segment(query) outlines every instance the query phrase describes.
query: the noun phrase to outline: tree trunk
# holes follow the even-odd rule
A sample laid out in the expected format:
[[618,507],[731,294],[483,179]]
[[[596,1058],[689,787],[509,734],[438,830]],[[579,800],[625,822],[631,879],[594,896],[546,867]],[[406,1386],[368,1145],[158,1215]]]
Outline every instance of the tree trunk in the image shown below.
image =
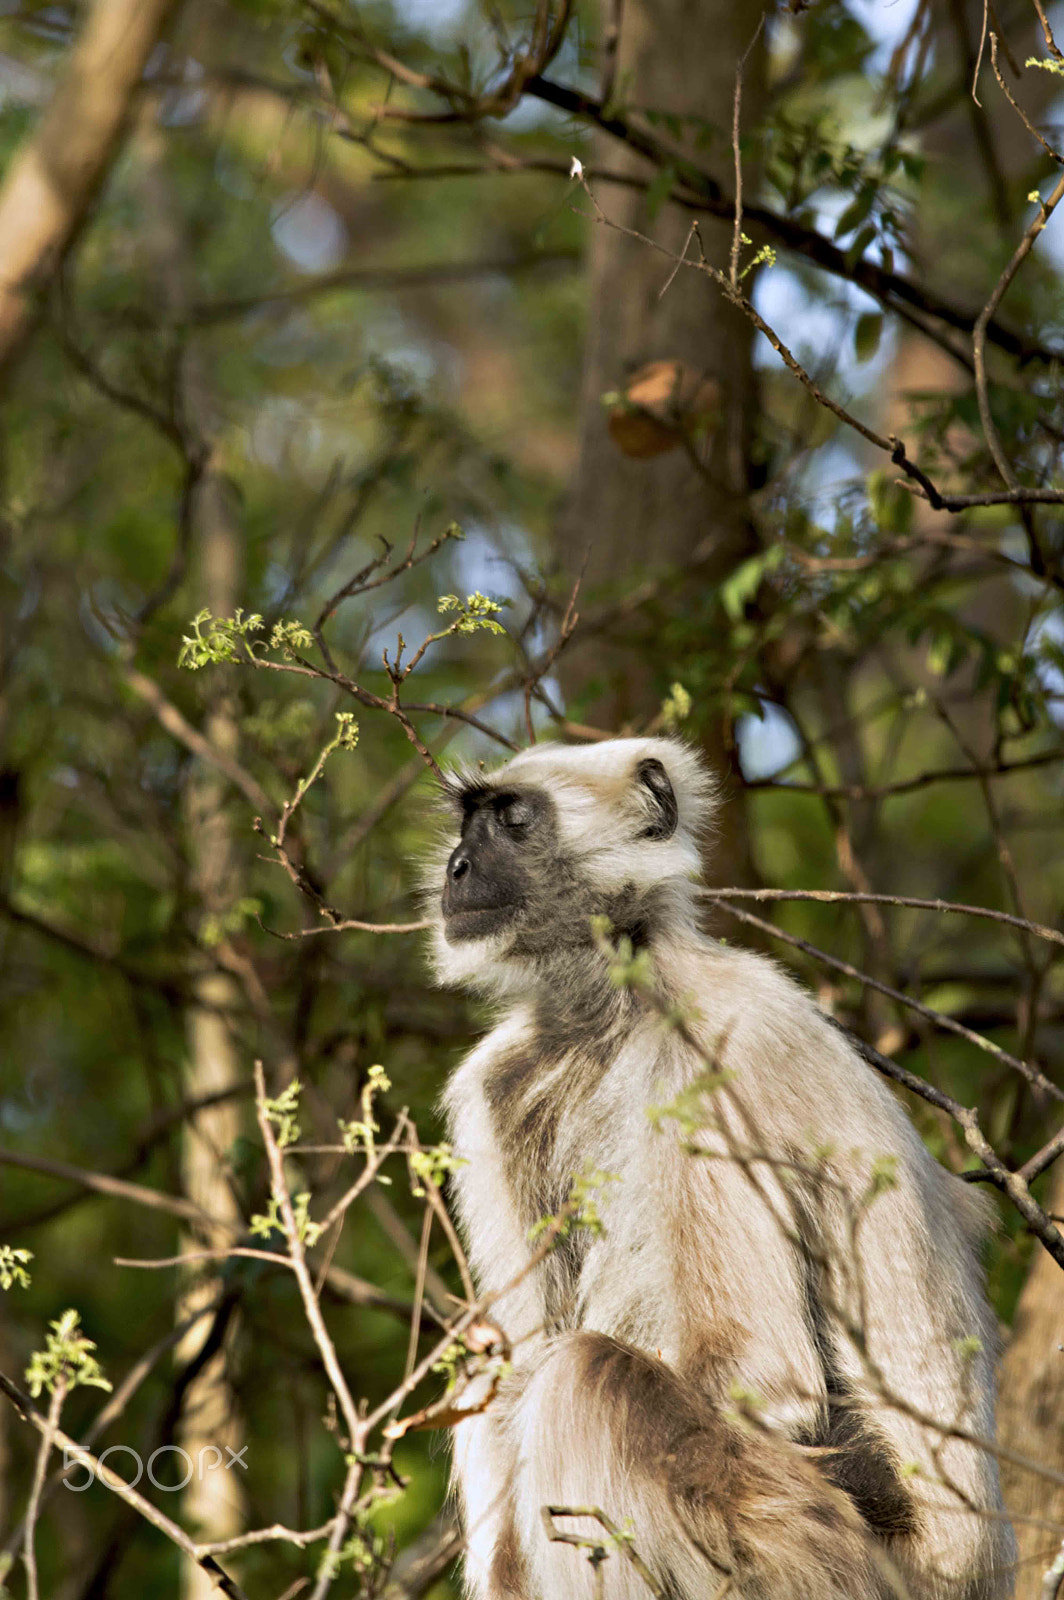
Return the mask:
[[[1059,1472],[1064,1464],[1064,1273],[1040,1245],[1020,1299],[1011,1341],[1000,1368],[1001,1392],[1000,1436],[1009,1449]],[[1061,1547],[1064,1536],[1064,1487],[1006,1463],[1004,1469],[1006,1501],[1015,1522],[1020,1557],[1015,1600],[1040,1600],[1043,1576]],[[1058,1161],[1046,1209],[1055,1216],[1064,1212],[1064,1162]]]
[[[238,1450],[243,1433],[229,1378],[232,1328],[229,1342],[208,1360],[187,1390],[181,1421],[181,1444],[197,1469],[184,1494],[184,1515],[197,1537],[216,1540],[232,1537],[244,1529],[244,1502],[240,1467],[227,1471],[227,1449]],[[201,939],[209,946],[213,936],[207,924],[231,911],[238,885],[230,819],[225,809],[229,783],[214,767],[202,766],[190,781],[186,793],[187,840],[194,884],[201,909]],[[240,998],[233,978],[217,971],[199,979],[196,1004],[188,1012],[184,1093],[189,1100],[235,1088],[241,1080],[239,1061],[225,1013],[237,1010]],[[186,1195],[211,1216],[239,1231],[241,1214],[226,1174],[228,1154],[241,1129],[237,1103],[223,1102],[190,1119],[182,1148],[183,1187]],[[203,596],[215,615],[231,616],[239,600],[243,553],[228,481],[209,466],[199,493],[196,520]],[[203,730],[213,746],[235,756],[238,734],[233,695],[220,684]],[[198,1565],[185,1559],[182,1569],[183,1600],[209,1600],[215,1592],[212,1578]],[[180,1320],[219,1295],[220,1280],[201,1280],[182,1297],[177,1313]],[[213,1323],[206,1317],[182,1340],[177,1356],[184,1364],[196,1356]]]
[[[196,1539],[216,1541],[239,1535],[244,1526],[243,1467],[230,1467],[227,1451],[237,1452],[244,1434],[229,1375],[236,1321],[230,1318],[222,1347],[211,1354],[186,1388],[177,1439],[193,1469],[183,1496],[184,1521]],[[243,544],[232,483],[225,474],[214,434],[209,388],[194,346],[183,352],[184,413],[194,421],[197,437],[187,444],[203,453],[203,467],[192,508],[192,574],[195,596],[217,616],[231,616],[240,602],[243,577]],[[227,803],[232,786],[218,765],[199,760],[191,772],[184,794],[185,834],[198,942],[206,955],[224,939],[224,920],[239,895],[240,875]],[[241,998],[236,981],[224,971],[209,969],[199,977],[186,1018],[187,1053],[183,1082],[184,1097],[191,1101],[236,1088],[241,1080],[240,1064],[229,1018],[239,1011]],[[229,1180],[229,1153],[240,1132],[240,1112],[235,1101],[226,1101],[193,1115],[185,1126],[181,1160],[184,1194],[219,1224],[208,1244],[223,1248],[242,1227],[240,1209]],[[175,193],[168,175],[166,142],[153,116],[144,116],[141,132],[146,208],[152,227],[152,246],[164,301],[176,321],[186,310],[188,247],[180,226]],[[209,745],[226,757],[237,758],[239,742],[236,699],[231,680],[219,673],[210,681],[211,701],[202,731]],[[219,1299],[222,1279],[196,1274],[176,1306],[178,1322]],[[197,1563],[182,1558],[182,1600],[209,1600],[216,1592],[210,1576]],[[203,1316],[177,1345],[176,1358],[183,1367],[195,1361],[213,1330],[213,1317]],[[199,1237],[184,1241],[192,1251],[203,1245]]]
[[10,366],[32,328],[42,290],[76,236],[117,149],[144,67],[174,6],[174,0],[95,0],[51,103],[35,132],[18,151],[0,191],[0,373]]
[[[583,379],[580,462],[557,533],[562,565],[572,577],[587,561],[580,608],[586,612],[598,600],[621,599],[643,579],[699,561],[683,584],[663,591],[662,604],[672,613],[719,581],[755,546],[747,514],[751,425],[756,393],[750,326],[703,274],[681,268],[666,287],[673,265],[653,248],[599,223],[593,226],[589,252],[590,306]],[[730,136],[737,66],[747,49],[742,102],[743,128],[756,127],[764,105],[764,63],[760,39],[750,48],[760,13],[727,0],[630,0],[623,6],[616,81],[626,105],[702,119],[715,129],[709,153],[722,184],[734,187]],[[654,360],[681,360],[694,376],[714,380],[720,387],[719,415],[697,464],[683,446],[648,460],[624,455],[610,435],[602,394],[621,389],[633,371]],[[662,686],[647,663],[651,642],[644,633],[641,648],[626,648],[615,630],[562,658],[561,681],[570,693],[593,679],[601,686],[586,708],[587,720],[614,731],[645,722],[658,709]],[[652,221],[643,193],[592,180],[594,195],[610,221],[647,233],[677,253],[683,249],[691,217],[670,204]],[[744,876],[746,850],[736,794],[724,808],[721,847],[727,877]],[[601,134],[592,155],[593,164],[646,179],[655,176],[646,161]],[[726,268],[731,246],[731,228],[708,220],[701,227],[706,257]],[[706,750],[713,767],[726,774],[732,760],[731,740],[715,715]],[[684,122],[683,139],[693,139],[700,129]],[[751,188],[755,174],[748,161],[743,172]],[[653,607],[640,615],[652,625]]]
[[[1038,145],[995,87],[983,52],[980,104],[966,91],[952,112],[922,134],[922,146],[938,176],[938,192],[914,217],[913,252],[932,286],[978,304],[993,280],[984,250],[973,250],[960,221],[974,203],[983,206],[996,221],[1001,264],[1012,251],[1023,228],[1022,198],[1034,183],[1042,158]],[[1064,1466],[1064,1274],[1041,1245],[1037,1245],[999,1373],[998,1438],[1004,1447],[1060,1473]],[[1064,1538],[1064,1488],[1003,1461],[1003,1484],[1019,1547],[1016,1600],[1040,1600],[1043,1578]],[[901,339],[892,384],[897,394],[888,426],[911,440],[908,395],[963,387],[970,380],[939,350],[910,332]],[[985,22],[981,0],[951,0],[931,12],[937,58],[960,69],[969,83]],[[999,583],[984,582],[962,602],[962,615],[970,626],[988,625],[998,636],[1009,625],[1020,638],[1025,624],[1025,599],[1018,585],[1006,578]],[[1008,4],[992,26],[1006,37],[1019,62],[1043,51],[1043,40],[1035,9]],[[981,700],[956,703],[951,713],[966,739],[979,751],[989,750],[996,731]],[[1035,125],[1043,124],[1055,90],[1049,73],[1027,72],[1023,81],[1023,105]],[[1053,1130],[1046,1120],[1046,1106],[1028,1093],[1021,1128],[1038,1144]],[[1045,1023],[1026,1053],[1043,1060],[1059,1082],[1058,1056]],[[916,502],[915,530],[953,529],[950,518]],[[1064,1212],[1064,1163],[1058,1162],[1045,1208],[1053,1214]],[[1039,915],[1025,905],[1024,915]]]

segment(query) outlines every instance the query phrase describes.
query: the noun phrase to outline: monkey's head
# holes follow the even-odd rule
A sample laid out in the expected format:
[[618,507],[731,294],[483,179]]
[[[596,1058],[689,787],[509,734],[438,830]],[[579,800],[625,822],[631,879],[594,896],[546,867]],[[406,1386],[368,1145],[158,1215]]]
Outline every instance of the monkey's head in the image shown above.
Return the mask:
[[436,967],[444,983],[467,984],[496,993],[516,993],[551,979],[552,969],[592,943],[592,917],[602,915],[638,949],[662,932],[696,927],[693,882],[700,870],[699,837],[707,823],[713,799],[712,784],[697,755],[677,739],[637,738],[611,740],[581,748],[542,743],[526,750],[495,771],[465,770],[450,774],[449,795],[456,823],[436,864],[430,886]]

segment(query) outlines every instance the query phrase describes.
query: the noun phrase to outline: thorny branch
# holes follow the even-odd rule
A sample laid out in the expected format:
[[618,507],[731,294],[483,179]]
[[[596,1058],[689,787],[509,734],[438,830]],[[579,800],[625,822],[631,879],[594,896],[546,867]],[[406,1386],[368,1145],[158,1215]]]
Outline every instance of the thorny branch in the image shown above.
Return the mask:
[[[441,75],[414,70],[390,53],[373,46],[359,29],[345,22],[318,0],[305,1],[334,34],[347,40],[354,58],[376,62],[398,83],[440,97],[447,109],[439,112],[411,110],[390,101],[377,108],[379,120],[432,126],[444,123],[474,125],[504,113],[499,107],[511,108],[513,91],[538,98],[608,136],[647,160],[658,174],[671,169],[676,175],[668,197],[673,203],[734,224],[737,203],[687,149],[679,149],[613,104],[609,92],[593,96],[528,68],[536,47],[521,55],[501,86],[481,96]],[[742,214],[766,238],[808,259],[829,274],[861,287],[888,308],[931,336],[936,323],[969,335],[978,312],[959,305],[863,254],[855,262],[847,252],[803,220],[761,204],[743,204]],[[476,164],[455,162],[419,167],[401,159],[380,176],[396,181],[452,175],[541,170],[565,173],[568,163],[550,158],[525,158],[521,153],[496,148],[486,162]],[[1004,352],[1020,359],[1058,360],[1061,353],[1024,338],[990,317],[988,335]],[[650,180],[601,172],[594,174],[588,174],[645,188]],[[557,21],[564,30],[567,8],[562,7]],[[556,30],[550,48],[556,52],[561,36]]]
[[[1008,486],[1005,497],[998,495],[979,496],[977,500],[940,491],[918,463],[911,459],[902,440],[895,435],[883,436],[826,393],[750,301],[723,271],[713,266],[702,251],[700,259],[677,253],[648,235],[608,217],[594,195],[583,169],[575,174],[592,205],[595,222],[643,244],[663,256],[676,267],[698,271],[709,277],[767,340],[791,372],[819,405],[888,456],[893,464],[900,468],[916,493],[923,495],[934,509],[955,512],[968,509],[974,503],[985,504],[1036,502],[1064,504],[1064,490],[1035,489],[1029,493],[1006,476]],[[1044,217],[1025,234],[1025,246],[1021,246],[999,284],[999,300],[1064,191],[1063,177],[1044,207]],[[980,314],[983,342],[989,322]],[[696,224],[692,229],[701,244]],[[976,357],[977,368],[983,345]]]

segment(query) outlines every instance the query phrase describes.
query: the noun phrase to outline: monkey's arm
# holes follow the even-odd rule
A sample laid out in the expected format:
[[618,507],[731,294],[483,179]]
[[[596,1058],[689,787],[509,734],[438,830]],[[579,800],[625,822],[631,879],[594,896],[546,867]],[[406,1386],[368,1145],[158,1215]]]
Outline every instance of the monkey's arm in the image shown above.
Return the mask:
[[937,1580],[944,1592],[972,1597],[1008,1593],[1013,1541],[1003,1513],[995,1458],[957,1433],[993,1441],[995,1331],[985,1298],[977,1248],[986,1219],[978,1198],[934,1162],[896,1098],[798,987],[759,957],[743,956],[734,962],[742,989],[759,980],[759,1000],[727,1038],[723,1064],[735,1070],[725,1090],[733,1141],[765,1149],[768,1161],[744,1168],[751,1183],[775,1191],[779,1230],[791,1246],[792,1274],[800,1280],[829,1402],[819,1431],[805,1437],[833,1452],[823,1462],[905,1564],[917,1589]]
[[[901,1154],[890,1187],[868,1201],[868,1186],[851,1197],[850,1215],[836,1213],[828,1283],[831,1312],[825,1320],[827,1358],[837,1372],[836,1384],[862,1429],[885,1442],[911,1510],[910,1527],[901,1526],[894,1548],[915,1578],[938,1580],[948,1592],[972,1596],[997,1596],[1010,1592],[1014,1545],[1001,1498],[994,1440],[993,1375],[997,1333],[988,1316],[972,1234],[971,1192],[933,1164],[921,1145],[910,1161]],[[853,1206],[861,1208],[855,1229]]]
[[[522,1558],[513,1587],[488,1588],[489,1600],[590,1600],[597,1593],[593,1568],[573,1550],[546,1541],[541,1518],[542,1506],[596,1508],[630,1531],[633,1546],[671,1600],[708,1600],[727,1579],[739,1600],[879,1600],[902,1594],[889,1565],[846,1496],[834,1489],[794,1446],[757,1430],[750,1431],[708,1402],[663,1362],[603,1334],[574,1332],[549,1341],[527,1377],[508,1424],[515,1449],[512,1514]],[[604,1593],[611,1600],[645,1600],[646,1588],[636,1572],[617,1551],[606,1562]],[[557,1526],[602,1540],[601,1525],[558,1517]]]

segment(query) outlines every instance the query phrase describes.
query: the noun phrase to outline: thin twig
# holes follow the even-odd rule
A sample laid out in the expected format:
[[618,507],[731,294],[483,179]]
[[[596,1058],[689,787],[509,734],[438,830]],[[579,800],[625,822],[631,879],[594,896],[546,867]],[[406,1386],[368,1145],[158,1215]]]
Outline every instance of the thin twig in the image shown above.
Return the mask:
[[875,799],[911,793],[938,782],[967,781],[980,776],[991,777],[1002,776],[1064,762],[1064,750],[1046,752],[1011,763],[999,761],[995,764],[975,767],[968,765],[926,771],[911,778],[877,786],[855,785],[820,786],[812,784],[783,781],[778,777],[748,780],[745,786],[750,789],[782,788],[795,793],[814,793],[823,797],[857,800]]
[[264,1074],[261,1061],[255,1061],[254,1068],[256,1095],[256,1113],[268,1160],[272,1192],[284,1229],[289,1253],[299,1289],[306,1317],[330,1382],[340,1406],[352,1445],[362,1437],[362,1428],[356,1407],[327,1329],[315,1293],[283,1168],[283,1159],[268,1113]]
[[985,354],[985,347],[988,326],[1005,293],[1064,194],[1064,176],[1062,174],[1048,199],[1038,199],[1038,214],[1028,227],[975,323],[972,336],[972,346],[978,407],[985,438],[999,472],[1007,487],[1014,490],[1020,486],[1002,447],[990,409]]
[[217,1222],[198,1206],[183,1197],[168,1195],[151,1188],[42,1157],[0,1149],[0,1164],[39,1172],[115,1198],[132,1201],[139,1205],[166,1212],[209,1229],[217,1228]]
[[781,941],[801,950],[819,963],[830,967],[857,981],[862,986],[874,989],[933,1023],[936,1028],[954,1033],[1016,1071],[1030,1083],[1055,1099],[1064,1102],[1064,1092],[1053,1083],[1037,1068],[1006,1051],[1002,1047],[947,1015],[923,1004],[914,998],[796,936],[786,932],[770,922],[729,904],[722,898],[715,901],[713,890],[707,890],[706,896],[728,915],[740,920]]
[[215,1555],[222,1555],[267,1542],[284,1541],[302,1548],[326,1538],[332,1529],[336,1518],[330,1518],[328,1522],[315,1529],[300,1530],[277,1524],[255,1529],[244,1534],[203,1544],[198,1547],[201,1551]]
[[971,97],[977,107],[982,108],[982,104],[979,100],[977,91],[978,79],[984,52],[988,28],[989,0],[984,0],[982,23],[980,33],[979,44],[974,67],[971,88]]
[[258,810],[268,810],[270,802],[266,793],[254,778],[226,751],[213,744],[189,722],[152,679],[132,667],[126,667],[123,676],[128,687],[149,706],[162,727],[194,754],[214,767],[242,792],[251,805]]
[[1016,1171],[1028,1185],[1049,1168],[1064,1152],[1064,1129],[1047,1143]]
[[1041,23],[1046,44],[1052,55],[1060,61],[1064,61],[1064,55],[1056,43],[1043,5],[1042,0],[1031,0]]
[[[249,1600],[244,1591],[219,1565],[215,1558],[201,1549],[184,1531],[123,1480],[116,1471],[66,1434],[57,1426],[52,1432],[52,1448],[61,1448],[67,1460],[82,1466],[162,1533],[210,1576],[216,1588],[230,1600]],[[22,1417],[42,1435],[48,1430],[48,1419],[37,1410],[29,1398],[4,1374],[0,1371],[0,1388]]]
[[[130,1400],[163,1356],[185,1337],[196,1324],[217,1311],[221,1299],[217,1298],[197,1307],[194,1312],[171,1328],[136,1361],[83,1435],[82,1442],[88,1449],[123,1412]],[[27,1514],[14,1527],[0,1556],[0,1571],[3,1566],[3,1556],[14,1561],[26,1532]],[[59,1468],[45,1485],[41,1503],[45,1503],[60,1482],[67,1477],[67,1469]]]
[[568,643],[580,619],[575,608],[591,547],[585,553],[581,567],[572,588],[557,637],[540,658],[531,668],[524,687],[524,713],[529,742],[535,744],[536,738],[531,716],[531,698],[538,685],[549,672]]
[[[785,365],[821,406],[875,447],[885,452],[936,510],[956,511],[962,508],[951,495],[942,493],[918,464],[908,454],[903,441],[895,435],[883,436],[823,391],[815,380],[743,293],[731,283],[730,278],[705,259],[697,260],[680,255],[646,234],[617,222],[606,215],[592,192],[585,173],[580,173],[579,180],[594,209],[594,218],[599,224],[645,245],[679,265],[701,272],[710,278],[768,341]],[[1024,249],[1022,245],[991,300],[979,315],[982,325],[980,353],[983,347],[992,312],[1018,266],[1033,243],[1033,236]],[[1056,191],[1043,205],[1035,236],[1064,192],[1063,177]],[[1064,504],[1064,491],[1031,491],[1035,498]],[[1012,501],[1020,502],[1031,497],[1013,480],[1006,478]]]
[[1017,101],[1000,70],[997,59],[998,35],[991,30],[990,36],[992,66],[999,86],[1028,131],[1032,136],[1046,151],[1058,165],[1064,165],[1064,159],[1034,126]]
[[[416,1178],[418,1186],[424,1189],[426,1198],[440,1223],[460,1274],[465,1295],[468,1303],[472,1304],[477,1297],[466,1253],[445,1205],[439,1187],[429,1172],[417,1173],[410,1162],[412,1181]],[[416,1125],[410,1122],[415,1141],[419,1145]]]
[[875,893],[816,890],[714,888],[710,892],[712,896],[727,899],[751,899],[761,901],[808,901],[830,903],[881,904],[963,915],[991,920],[1022,930],[1035,936],[1064,946],[1064,933],[1052,928],[1009,913],[989,908],[943,900]]
[[408,934],[427,930],[433,925],[430,919],[406,923],[382,924],[364,922],[354,919],[345,919],[322,926],[286,932],[271,928],[259,920],[259,924],[267,934],[282,941],[295,941],[324,934],[332,934],[347,931],[356,931],[379,935]]
[[[846,1036],[855,1050],[871,1065],[885,1076],[949,1115],[961,1127],[970,1150],[980,1161],[985,1171],[981,1176],[1005,1193],[1057,1264],[1064,1268],[1064,1239],[1044,1210],[1034,1199],[1022,1174],[1010,1172],[981,1132],[975,1111],[965,1107],[943,1091],[904,1068],[828,1017]],[[1007,1453],[999,1450],[1002,1459],[1010,1459]]]
[[45,1426],[41,1433],[24,1525],[23,1559],[26,1571],[27,1589],[27,1600],[39,1600],[39,1593],[35,1546],[35,1534],[46,1470],[67,1389],[66,1380],[58,1378],[52,1391]]
[[627,1535],[598,1507],[546,1505],[541,1508],[541,1518],[548,1540],[591,1551],[592,1564],[597,1566],[609,1553],[601,1541],[585,1535],[566,1532],[555,1527],[553,1518],[558,1517],[594,1519],[604,1529],[615,1551],[631,1564],[646,1587],[657,1600],[667,1600],[666,1590],[662,1587],[638,1554]]
[[744,69],[748,58],[759,38],[764,24],[765,13],[762,12],[750,43],[737,63],[733,99],[732,143],[735,185],[734,202],[734,218],[729,271],[730,284],[738,292],[740,283],[739,270],[740,249],[742,240],[743,186],[740,134],[741,107]]
[[320,1224],[322,1231],[326,1232],[343,1217],[347,1210],[375,1179],[384,1163],[391,1155],[404,1148],[404,1138],[409,1125],[405,1111],[399,1117],[387,1143],[375,1149],[358,1178],[335,1203]]

